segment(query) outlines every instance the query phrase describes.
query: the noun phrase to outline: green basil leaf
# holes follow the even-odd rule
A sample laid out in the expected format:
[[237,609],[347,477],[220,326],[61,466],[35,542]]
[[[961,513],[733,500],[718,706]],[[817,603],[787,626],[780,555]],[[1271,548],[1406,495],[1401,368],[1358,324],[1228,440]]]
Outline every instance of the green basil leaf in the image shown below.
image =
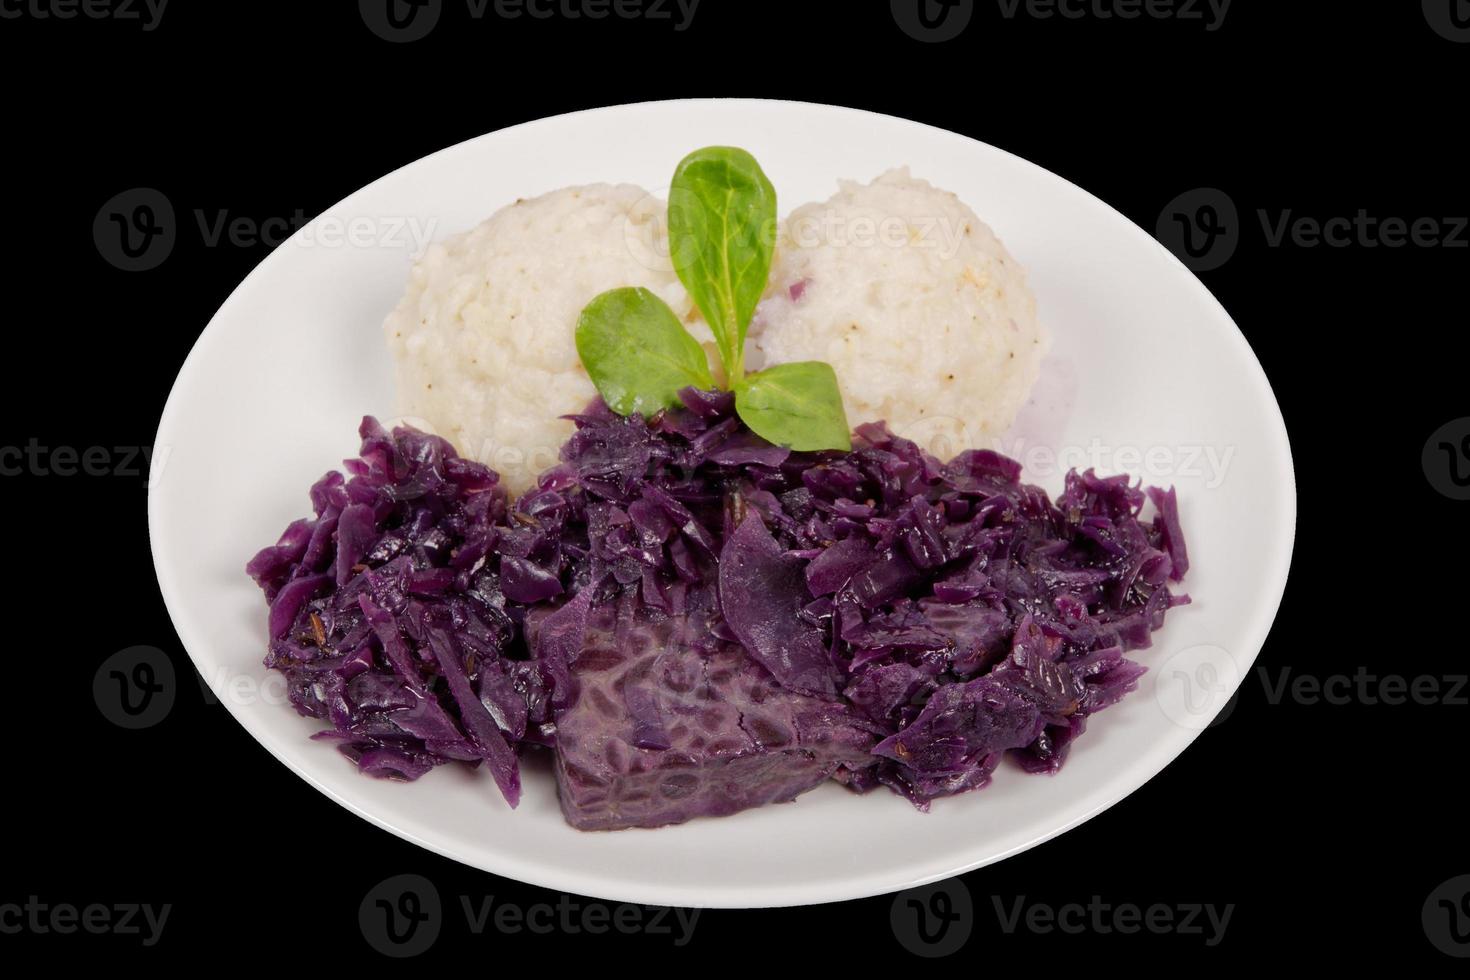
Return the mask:
[[773,366],[748,377],[735,387],[737,413],[750,429],[770,442],[799,451],[851,450],[851,436],[835,372],[829,364],[822,362],[797,362]]
[[729,383],[734,385],[742,379],[745,333],[768,283],[777,237],[777,203],[775,189],[751,154],[738,148],[712,147],[690,153],[677,168],[670,191],[668,219],[671,255],[676,273],[690,293],[716,338]]
[[575,340],[579,358],[610,409],[624,416],[637,412],[646,415],[678,404],[677,392],[688,386],[709,389],[715,386],[704,348],[689,334],[668,304],[645,288],[619,288],[600,294],[583,310],[576,328]]

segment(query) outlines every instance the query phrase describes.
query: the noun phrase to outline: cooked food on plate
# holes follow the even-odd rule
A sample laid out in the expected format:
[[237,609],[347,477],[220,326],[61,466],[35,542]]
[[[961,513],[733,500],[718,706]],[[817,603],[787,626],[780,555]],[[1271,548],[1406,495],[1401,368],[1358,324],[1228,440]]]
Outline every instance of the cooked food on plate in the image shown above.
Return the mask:
[[849,419],[885,421],[894,431],[947,458],[967,448],[988,448],[1008,429],[1027,399],[1049,346],[1022,268],[987,225],[956,197],[898,169],[866,185],[847,183],[827,202],[800,207],[787,220],[773,270],[772,287],[750,331],[759,364],[820,359],[832,365],[839,378]]
[[[748,152],[717,147],[694,152],[678,166],[665,207],[636,187],[592,185],[515,203],[469,233],[428,250],[385,328],[399,366],[401,408],[423,428],[363,422],[361,453],[310,489],[314,516],[296,522],[247,567],[269,600],[267,665],[287,677],[291,700],[364,774],[413,781],[441,764],[483,765],[511,806],[520,800],[520,756],[551,752],[564,817],[582,831],[656,827],[790,800],[831,779],[860,794],[884,786],[925,810],[936,799],[985,786],[1006,757],[1030,773],[1056,773],[1092,716],[1134,690],[1145,667],[1129,658],[1186,598],[1176,590],[1189,565],[1174,491],[1138,487],[1127,476],[1072,472],[1058,498],[1023,482],[1020,465],[986,447],[1024,405],[1048,345],[1020,265],[956,197],[897,170],[777,221],[776,190]],[[643,227],[667,235],[667,255],[629,247]]]
[[563,190],[507,206],[473,230],[430,247],[412,269],[406,294],[385,322],[385,333],[397,367],[400,412],[425,423],[470,455],[495,466],[508,490],[519,493],[533,485],[539,473],[556,462],[556,451],[574,429],[564,417],[582,410],[598,392],[578,359],[573,332],[579,314],[592,298],[612,288],[632,286],[652,290],[685,316],[693,307],[667,258],[650,260],[630,246],[630,237],[663,221],[662,204],[634,185],[597,185]]

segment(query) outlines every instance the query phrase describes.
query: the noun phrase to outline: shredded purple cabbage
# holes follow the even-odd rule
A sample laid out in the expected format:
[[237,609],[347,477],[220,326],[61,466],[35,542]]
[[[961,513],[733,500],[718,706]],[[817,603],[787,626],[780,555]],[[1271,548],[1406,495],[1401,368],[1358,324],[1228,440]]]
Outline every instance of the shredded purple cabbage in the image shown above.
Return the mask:
[[[657,825],[789,798],[831,775],[858,792],[885,785],[924,809],[935,798],[984,786],[1006,754],[1030,772],[1056,772],[1088,718],[1133,690],[1145,669],[1124,655],[1147,645],[1169,609],[1189,601],[1171,590],[1189,568],[1175,494],[1092,473],[1071,473],[1059,499],[1020,482],[1020,465],[993,452],[971,451],[943,464],[877,423],[858,428],[853,452],[794,453],[766,443],[740,424],[728,393],[688,391],[682,408],[646,419],[616,416],[598,402],[580,417],[558,464],[509,510],[495,475],[431,436],[364,421],[362,457],[312,489],[317,519],[295,523],[248,568],[271,600],[269,665],[286,673],[297,710],[332,724],[328,733],[365,773],[411,779],[446,761],[486,762],[509,801],[518,795],[515,749],[532,744],[555,749],[564,811],[574,825],[597,829]],[[685,675],[715,670],[696,684]]]
[[[726,395],[686,392],[686,409],[646,420],[619,417],[598,406],[582,416],[558,466],[515,509],[555,517],[564,553],[587,552],[579,584],[600,588],[600,604],[628,595],[653,616],[703,617],[711,644],[735,640],[788,691],[838,700],[883,734],[866,765],[844,764],[835,775],[856,790],[886,785],[923,807],[933,798],[982,786],[1007,752],[1031,772],[1055,772],[1089,716],[1133,690],[1144,670],[1124,653],[1147,645],[1169,609],[1188,600],[1170,591],[1189,567],[1174,493],[1139,489],[1126,478],[1073,472],[1055,503],[1041,489],[1020,483],[1020,465],[994,452],[971,451],[945,465],[878,424],[859,427],[854,451],[799,454],[765,444],[741,426]],[[1149,497],[1158,513],[1147,523],[1139,517]]]
[[549,680],[527,656],[519,639],[525,609],[505,594],[505,534],[506,496],[492,470],[459,457],[447,442],[403,427],[389,434],[373,419],[363,420],[361,458],[344,463],[348,475],[332,471],[311,489],[316,518],[292,523],[277,544],[260,552],[246,567],[270,601],[267,664],[286,676],[290,700],[299,713],[331,724],[319,737],[337,740],[339,750],[371,776],[411,780],[446,762],[485,763],[505,798],[514,806],[521,795],[516,746],[548,739],[550,729]]

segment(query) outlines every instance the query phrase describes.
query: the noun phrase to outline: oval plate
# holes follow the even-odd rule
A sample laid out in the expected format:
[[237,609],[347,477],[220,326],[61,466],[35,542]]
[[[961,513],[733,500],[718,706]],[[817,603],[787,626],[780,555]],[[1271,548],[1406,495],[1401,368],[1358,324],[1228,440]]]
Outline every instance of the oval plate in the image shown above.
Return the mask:
[[[758,907],[837,901],[893,891],[974,869],[1040,843],[1094,816],[1144,783],[1183,751],[1229,698],[1262,646],[1284,591],[1295,530],[1295,486],[1286,429],[1266,377],[1242,335],[1204,286],[1149,235],[1090,194],[1035,165],[972,139],[912,122],[854,110],[784,102],[717,100],[640,104],[560,116],[486,135],[415,162],[355,193],[270,254],[222,306],[183,365],[161,420],[147,507],[159,586],[180,637],[205,680],[247,731],[293,771],[347,809],[410,841],[477,868],[549,888],[616,901],[703,907]],[[1175,612],[1151,649],[1134,655],[1151,669],[1137,693],[1094,720],[1058,777],[1037,778],[1004,764],[986,790],[937,802],[927,815],[887,792],[858,797],[830,783],[790,804],[659,830],[583,835],[562,822],[548,765],[528,765],[524,803],[512,812],[485,775],[447,766],[410,785],[362,778],[329,744],[308,740],[319,725],[297,716],[263,667],[265,605],[242,566],[307,507],[306,488],[336,461],[356,453],[355,429],[363,414],[393,415],[392,369],[379,326],[401,295],[413,253],[423,242],[471,227],[507,203],[573,184],[629,181],[659,193],[685,152],[711,143],[743,146],[759,159],[781,194],[782,210],[832,194],[840,177],[866,181],[897,165],[958,194],[994,229],[1028,270],[1055,348],[1035,397],[1004,447],[1027,464],[1027,479],[1057,492],[1066,466],[1081,463],[1178,487],[1194,564],[1186,585],[1196,604]]]

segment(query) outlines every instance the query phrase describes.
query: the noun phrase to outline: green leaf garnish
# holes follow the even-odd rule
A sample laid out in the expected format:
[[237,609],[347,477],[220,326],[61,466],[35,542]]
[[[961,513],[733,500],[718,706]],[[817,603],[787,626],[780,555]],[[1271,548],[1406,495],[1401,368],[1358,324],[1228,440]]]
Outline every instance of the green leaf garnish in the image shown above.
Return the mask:
[[836,376],[831,366],[824,362],[797,362],[772,366],[746,378],[734,386],[737,413],[749,428],[767,441],[799,451],[851,450],[851,437]]
[[[748,377],[743,373],[746,332],[768,284],[776,243],[776,192],[751,154],[738,148],[713,147],[693,152],[678,166],[670,193],[668,223],[672,265],[712,330],[725,372],[726,386],[735,392],[737,414],[753,432],[772,443],[800,451],[851,450],[850,433],[835,372],[826,362],[806,362],[775,365]],[[715,382],[703,347],[689,334],[669,306],[645,288],[623,288],[601,294],[582,312],[575,334],[580,359],[607,405],[620,415],[647,414],[678,404],[678,392],[686,387],[714,388]]]
[[745,336],[756,307],[766,289],[775,250],[777,231],[777,203],[775,189],[752,155],[738,148],[712,147],[690,153],[677,168],[670,191],[668,222],[671,257],[675,270],[715,335],[729,384],[736,385],[742,380]]
[[600,294],[582,312],[576,329],[575,340],[580,360],[609,407],[620,415],[639,413],[646,415],[678,404],[678,392],[685,387],[712,388],[714,383],[704,348],[687,332],[672,309],[655,294],[644,288],[619,288]]

